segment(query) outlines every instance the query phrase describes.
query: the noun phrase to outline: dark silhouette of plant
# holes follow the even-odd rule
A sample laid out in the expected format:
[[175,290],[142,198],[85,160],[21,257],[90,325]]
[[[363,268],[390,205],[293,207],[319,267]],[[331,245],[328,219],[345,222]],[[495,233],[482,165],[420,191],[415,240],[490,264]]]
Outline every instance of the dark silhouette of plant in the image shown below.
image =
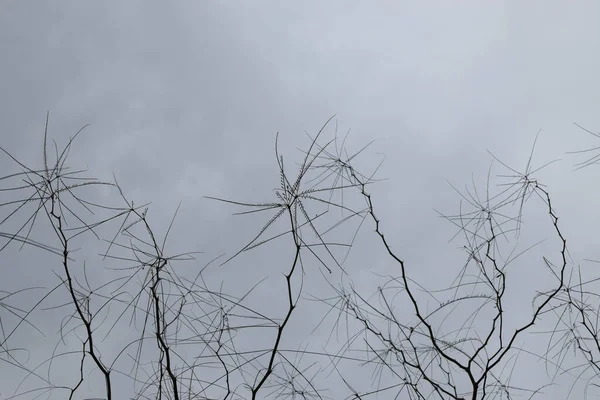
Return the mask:
[[[507,395],[518,389],[510,386],[510,379],[499,374],[511,356],[522,351],[515,346],[516,339],[531,328],[547,310],[564,287],[565,271],[567,267],[566,241],[558,225],[558,217],[551,203],[550,193],[531,175],[536,171],[531,165],[532,151],[524,174],[502,164],[515,174],[501,177],[514,179],[499,194],[491,195],[488,181],[485,198],[481,199],[476,188],[460,196],[471,210],[461,208],[460,214],[443,216],[458,227],[464,238],[467,261],[452,284],[435,294],[430,290],[426,292],[438,305],[431,311],[426,311],[416,292],[425,289],[411,280],[409,267],[392,248],[388,238],[383,234],[372,197],[365,188],[369,180],[355,170],[349,161],[331,155],[331,162],[338,167],[349,185],[356,187],[366,202],[368,214],[375,226],[375,231],[385,250],[399,268],[399,276],[389,276],[377,290],[378,302],[359,293],[353,287],[337,289],[338,297],[329,304],[352,316],[361,323],[368,350],[365,362],[380,364],[378,374],[388,373],[396,383],[367,393],[395,391],[396,398],[405,393],[408,398],[475,399]],[[532,195],[536,195],[546,208],[556,237],[560,256],[555,264],[549,258],[542,258],[556,283],[552,287],[536,294],[531,317],[519,326],[506,328],[504,300],[507,286],[506,269],[520,254],[503,257],[500,239],[507,236],[510,231],[519,232],[524,204]],[[409,306],[416,320],[398,314],[396,310]],[[441,330],[450,318],[456,322],[447,334]],[[507,209],[518,205],[516,216],[510,217]],[[357,399],[365,396],[349,386]],[[470,315],[467,311],[471,303],[478,304]],[[440,321],[436,321],[436,316],[443,314]],[[482,318],[487,326],[481,324]]]
[[[594,271],[594,265],[599,262],[595,259],[585,258],[585,262],[592,265],[591,271],[580,266],[573,271],[557,299],[554,311],[557,322],[548,345],[547,356],[553,358],[561,365],[566,364],[561,372],[572,374],[579,381],[585,382],[585,395],[589,397],[591,391],[600,388],[600,304],[597,283],[600,279]],[[592,147],[582,150],[572,151],[566,153],[578,156],[585,155],[585,160],[575,163],[575,171],[594,166],[600,160],[599,147]],[[597,139],[600,135],[575,123],[573,124],[580,129]],[[568,363],[571,353],[575,356],[575,360]],[[583,363],[577,356],[583,357]],[[575,386],[574,382],[571,391]]]
[[[183,261],[193,261],[198,252],[172,252],[169,240],[178,211],[162,236],[152,227],[149,204],[135,206],[115,179],[110,183],[85,177],[83,170],[70,170],[66,159],[80,130],[61,151],[55,143],[53,160],[48,149],[48,118],[44,134],[41,167],[29,168],[3,146],[0,150],[22,170],[3,177],[0,226],[10,228],[0,249],[29,248],[43,250],[58,282],[49,288],[2,288],[0,295],[0,369],[18,373],[21,379],[8,398],[46,398],[163,399],[307,399],[346,398],[443,399],[493,399],[543,396],[544,386],[524,387],[512,380],[518,360],[528,356],[543,360],[560,374],[566,372],[560,359],[568,345],[577,347],[590,368],[598,368],[600,342],[596,325],[599,307],[590,305],[598,297],[584,288],[591,281],[574,283],[567,247],[550,191],[534,175],[549,163],[533,167],[534,144],[523,172],[508,166],[493,155],[493,163],[508,171],[494,188],[491,165],[484,191],[476,186],[456,191],[460,197],[459,213],[438,213],[455,227],[467,260],[462,265],[443,265],[456,275],[439,289],[418,281],[415,262],[406,262],[384,231],[384,222],[370,189],[380,164],[370,174],[359,172],[358,159],[372,143],[353,153],[347,151],[347,135],[340,141],[335,124],[333,140],[323,140],[333,116],[310,141],[293,173],[280,153],[278,137],[274,144],[280,183],[273,200],[254,202],[211,197],[207,199],[245,208],[238,215],[270,213],[255,235],[229,257],[217,256],[198,269],[181,267]],[[216,264],[232,268],[247,252],[287,240],[290,245],[289,263],[278,268],[283,311],[263,301],[264,308],[251,304],[268,276],[258,276],[256,284],[240,294],[224,290],[228,282],[214,282],[205,275]],[[370,224],[382,250],[396,267],[396,274],[380,276],[381,283],[372,296],[352,282],[352,273],[345,266],[360,229]],[[540,242],[520,248],[530,202],[535,210],[543,210],[553,252],[537,259],[538,271],[527,262],[520,266],[538,277],[529,299],[523,303],[516,264]],[[21,331],[42,335],[41,311],[62,313],[56,347],[47,359],[33,363],[23,356],[25,350],[11,345]],[[101,255],[90,268],[76,252],[78,245],[91,243],[92,238],[103,244]],[[536,334],[549,340],[545,354],[521,347],[520,339]],[[112,190],[120,204],[102,204],[88,199],[98,195],[97,188]],[[294,344],[294,327],[301,323],[314,329],[312,336]],[[34,290],[42,292],[28,308],[19,305]],[[545,324],[555,327],[546,337],[532,329]],[[316,303],[321,305],[322,316],[307,310]],[[329,326],[326,339],[316,334]],[[559,341],[558,360],[552,352]]]
[[[2,306],[16,317],[17,321],[9,331],[4,330],[1,342],[3,365],[11,365],[25,374],[12,397],[68,392],[72,399],[90,377],[86,370],[90,362],[103,375],[104,387],[102,398],[123,398],[124,394],[115,392],[114,380],[129,377],[134,385],[134,395],[141,398],[220,398],[227,399],[265,396],[290,397],[321,397],[307,370],[298,368],[294,360],[302,360],[303,351],[281,349],[282,337],[302,292],[303,257],[306,251],[317,259],[325,270],[331,271],[326,255],[341,267],[330,248],[344,244],[327,242],[314,221],[327,211],[309,217],[310,203],[341,208],[358,215],[346,207],[327,201],[320,194],[344,189],[338,186],[304,188],[304,181],[320,153],[308,152],[293,181],[288,180],[282,157],[278,155],[281,183],[276,202],[263,204],[232,203],[254,207],[253,212],[277,209],[276,213],[242,251],[247,251],[289,233],[297,251],[285,276],[288,310],[281,319],[276,319],[243,304],[257,286],[240,296],[225,293],[221,288],[207,286],[202,274],[217,258],[191,276],[176,269],[175,262],[193,260],[193,253],[167,255],[166,244],[175,216],[161,241],[149,223],[149,205],[134,206],[117,183],[101,182],[81,175],[84,171],[71,171],[66,162],[76,134],[60,152],[55,144],[56,159],[51,163],[48,148],[48,130],[46,125],[42,158],[43,168],[28,168],[7,150],[0,149],[24,171],[1,178],[7,185],[3,193],[18,193],[20,197],[3,201],[1,207],[9,210],[2,221],[3,226],[25,214],[15,232],[1,234],[7,239],[2,250],[14,242],[40,248],[60,257],[63,272],[58,273],[59,283],[42,296],[26,313],[7,302],[24,291],[4,292]],[[44,306],[48,309],[70,309],[61,326],[57,348],[73,339],[80,340],[78,370],[79,380],[72,384],[58,384],[36,372],[46,365],[50,376],[52,366],[77,352],[69,348],[63,353],[54,353],[37,366],[26,365],[11,354],[19,350],[10,348],[11,337],[26,325],[36,330],[33,314]],[[85,235],[91,235],[107,243],[102,255],[106,271],[116,271],[115,276],[101,283],[88,278],[90,270],[73,257],[75,240]],[[80,191],[91,185],[113,187],[121,197],[124,206],[101,205],[87,199]],[[275,333],[272,343],[265,348],[243,348],[237,343],[271,328]],[[117,352],[101,345],[107,338],[117,337],[124,328],[140,333]],[[56,244],[46,238],[49,243],[36,240],[31,235],[41,228],[33,228],[43,215],[53,230]],[[261,236],[283,215],[287,216],[290,228],[283,234],[265,240]],[[116,234],[106,235],[100,228],[108,228],[116,224]],[[312,243],[305,236],[306,229],[315,234],[318,242]],[[54,294],[60,298],[56,304],[50,304]],[[3,329],[8,321],[2,315]],[[116,262],[124,265],[116,268],[112,265]],[[43,382],[37,388],[32,381]],[[240,251],[220,265],[239,255]]]

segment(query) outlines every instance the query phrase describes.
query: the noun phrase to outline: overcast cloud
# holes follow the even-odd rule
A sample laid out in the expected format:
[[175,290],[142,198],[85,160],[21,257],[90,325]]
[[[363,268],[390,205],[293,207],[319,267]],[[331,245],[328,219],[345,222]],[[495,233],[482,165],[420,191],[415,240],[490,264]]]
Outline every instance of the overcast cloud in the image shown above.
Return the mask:
[[[389,1],[215,2],[104,1],[100,2],[4,0],[0,3],[0,145],[29,164],[40,165],[45,114],[50,111],[49,135],[62,145],[83,125],[90,124],[75,142],[70,165],[89,168],[91,175],[111,181],[113,172],[129,197],[139,203],[152,201],[151,214],[157,230],[163,233],[180,201],[182,205],[171,239],[176,251],[204,251],[198,266],[223,253],[234,254],[260,228],[262,219],[230,216],[237,208],[203,199],[205,195],[247,201],[270,201],[279,180],[274,149],[275,134],[279,131],[279,146],[288,159],[300,159],[296,147],[306,148],[309,141],[303,130],[313,134],[335,113],[340,132],[352,130],[347,146],[355,150],[377,138],[357,163],[372,171],[385,154],[385,161],[377,176],[386,179],[372,189],[387,238],[414,269],[414,278],[432,287],[443,286],[465,259],[458,242],[447,243],[456,230],[438,217],[433,208],[452,214],[458,211],[459,197],[445,180],[460,188],[474,179],[484,185],[492,153],[511,166],[524,167],[537,131],[542,130],[533,162],[538,165],[556,158],[564,158],[539,174],[554,198],[575,264],[600,256],[597,237],[599,192],[594,185],[597,169],[572,172],[576,159],[563,153],[597,145],[573,121],[592,130],[600,130],[600,42],[600,3],[592,1],[420,2]],[[367,291],[378,286],[378,274],[398,273],[372,233],[371,222],[364,226],[346,267]],[[289,255],[288,247],[255,252],[211,273],[214,280],[224,279],[230,289],[243,288],[269,274],[276,283],[282,274],[272,260]],[[23,262],[17,245],[0,259],[0,269],[11,283],[23,288],[42,278],[44,254],[34,252]],[[13,391],[18,374],[6,364],[0,364],[0,382],[9,389],[0,389],[0,399]],[[548,382],[542,366],[536,364],[531,380],[533,387]],[[564,399],[569,385],[546,391],[544,399]],[[19,171],[6,157],[0,159],[2,175]],[[349,394],[341,384],[327,394],[339,400]],[[532,232],[531,243],[548,237],[546,226]],[[252,300],[266,305],[273,294],[265,291]],[[304,284],[321,278],[315,265]],[[537,282],[523,266],[523,282]],[[520,309],[527,316],[531,307],[527,299]],[[114,198],[115,192],[101,191],[97,195]],[[543,253],[531,254],[538,263]]]

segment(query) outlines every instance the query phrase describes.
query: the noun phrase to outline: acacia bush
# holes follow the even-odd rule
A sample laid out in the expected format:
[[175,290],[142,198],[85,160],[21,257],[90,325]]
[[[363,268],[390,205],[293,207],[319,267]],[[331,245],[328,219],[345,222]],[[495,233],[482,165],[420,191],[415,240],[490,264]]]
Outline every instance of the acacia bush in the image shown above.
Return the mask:
[[[573,397],[580,382],[588,395],[600,371],[599,302],[593,289],[594,277],[588,277],[571,261],[557,211],[552,202],[552,191],[535,177],[548,163],[537,166],[534,160],[535,141],[523,171],[508,165],[493,156],[485,184],[458,190],[459,211],[439,214],[457,229],[454,239],[465,253],[465,263],[434,266],[455,277],[444,283],[417,281],[415,270],[424,266],[406,261],[385,231],[391,224],[408,235],[413,227],[381,217],[376,196],[371,194],[380,163],[366,172],[357,167],[357,159],[370,153],[370,143],[352,153],[331,119],[309,141],[296,164],[284,160],[275,139],[275,157],[279,178],[278,187],[269,199],[230,199],[214,196],[205,199],[228,204],[239,214],[266,215],[252,237],[227,256],[171,251],[170,234],[176,227],[176,212],[162,233],[153,228],[149,204],[136,205],[117,181],[102,181],[87,177],[84,170],[68,166],[68,156],[81,129],[62,148],[50,143],[47,118],[39,166],[26,166],[9,148],[0,147],[15,169],[1,178],[2,273],[8,278],[0,285],[0,367],[4,398],[192,399],[325,398],[463,399],[548,398],[558,380],[570,382]],[[385,255],[396,271],[391,275],[380,274],[373,294],[353,281],[353,272],[347,268],[359,231],[372,230],[379,246],[368,251]],[[233,285],[215,272],[225,266],[234,272],[250,251],[258,251],[271,272],[257,268],[256,282]],[[526,217],[546,227],[541,241],[524,223]],[[269,245],[289,249],[287,262],[269,255]],[[22,257],[45,254],[37,273]],[[54,283],[41,286],[34,275],[53,276]],[[102,244],[100,257],[79,249]],[[112,196],[105,202],[98,201],[100,188],[108,189]],[[600,158],[595,155],[578,166],[589,166]],[[22,277],[33,274],[22,288]]]

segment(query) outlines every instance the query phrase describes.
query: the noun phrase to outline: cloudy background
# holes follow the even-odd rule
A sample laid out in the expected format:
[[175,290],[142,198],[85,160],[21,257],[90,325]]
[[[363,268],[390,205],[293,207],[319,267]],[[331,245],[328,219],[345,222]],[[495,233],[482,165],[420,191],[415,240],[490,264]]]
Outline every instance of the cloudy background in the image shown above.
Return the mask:
[[[542,130],[534,161],[538,165],[559,157],[564,160],[545,169],[539,178],[550,187],[575,262],[589,269],[583,258],[600,258],[597,240],[599,191],[594,186],[597,170],[571,171],[578,158],[563,153],[596,145],[593,138],[573,125],[573,121],[592,130],[599,130],[600,82],[596,76],[600,68],[600,5],[596,2],[423,2],[378,1],[318,2],[106,1],[102,2],[5,0],[0,3],[0,145],[27,163],[40,166],[45,114],[50,111],[49,135],[62,145],[83,125],[91,124],[77,140],[70,158],[72,166],[89,168],[91,176],[111,180],[113,172],[129,196],[138,203],[152,201],[151,215],[158,231],[164,232],[180,200],[181,205],[172,238],[176,251],[203,250],[198,266],[223,253],[232,254],[260,228],[261,219],[230,216],[237,209],[202,198],[215,196],[252,201],[271,200],[279,179],[274,151],[275,133],[280,132],[280,150],[291,160],[301,156],[295,149],[309,144],[305,131],[314,134],[334,113],[341,133],[351,129],[347,147],[357,150],[373,139],[377,140],[357,163],[372,171],[385,154],[385,161],[377,176],[388,179],[372,188],[387,237],[407,261],[417,266],[413,276],[436,288],[457,272],[446,264],[465,260],[457,242],[447,243],[456,230],[433,211],[457,212],[459,198],[445,180],[461,188],[474,177],[483,184],[491,158],[486,149],[510,165],[524,167],[537,131]],[[282,272],[268,262],[290,254],[277,245],[210,272],[213,279],[224,279],[232,291],[268,275],[279,285]],[[360,283],[377,285],[377,274],[393,273],[395,267],[386,258],[367,223],[346,266]],[[0,268],[8,283],[23,287],[44,282],[44,254],[23,254],[15,247],[0,260]],[[0,364],[0,376],[10,376],[0,398],[13,390],[16,373],[8,364]],[[3,175],[19,170],[4,157],[0,162]],[[546,393],[543,398],[564,399],[560,386]],[[546,226],[532,235],[531,243],[549,236]],[[341,386],[327,394],[332,398],[342,398],[349,394]],[[266,305],[273,294],[266,291],[253,300]],[[546,383],[542,366],[532,385]],[[102,190],[97,195],[112,199],[116,193]],[[306,281],[320,277],[315,266]],[[537,281],[523,268],[523,279]],[[529,301],[520,306],[527,314]]]

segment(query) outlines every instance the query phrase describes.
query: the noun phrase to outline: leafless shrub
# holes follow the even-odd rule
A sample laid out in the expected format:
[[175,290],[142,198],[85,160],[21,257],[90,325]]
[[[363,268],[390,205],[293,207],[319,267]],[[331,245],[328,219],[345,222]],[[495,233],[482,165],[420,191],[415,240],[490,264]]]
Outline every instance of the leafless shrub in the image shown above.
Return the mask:
[[[229,257],[216,257],[192,271],[178,266],[198,253],[169,253],[167,243],[177,212],[163,235],[158,234],[149,220],[149,205],[135,206],[118,184],[86,178],[81,170],[71,170],[66,162],[75,137],[50,157],[47,123],[40,167],[30,169],[5,148],[0,148],[22,171],[3,176],[1,209],[6,210],[0,224],[17,228],[3,233],[2,250],[16,246],[45,250],[57,281],[25,309],[20,304],[33,288],[0,291],[0,366],[19,372],[22,380],[8,398],[126,398],[187,399],[296,398],[309,399],[340,398],[341,389],[351,398],[454,399],[541,397],[545,386],[526,387],[513,383],[513,373],[521,356],[541,359],[562,371],[551,350],[541,353],[521,347],[519,340],[544,323],[554,326],[547,343],[574,343],[591,367],[596,369],[600,350],[596,325],[599,308],[590,306],[594,294],[586,291],[582,280],[573,285],[566,243],[549,189],[534,176],[542,167],[533,167],[533,149],[523,172],[513,168],[492,156],[494,164],[506,171],[494,187],[491,167],[484,190],[474,186],[461,192],[459,213],[439,215],[456,227],[467,261],[455,269],[456,277],[439,291],[414,279],[415,266],[405,262],[384,231],[375,199],[370,190],[376,171],[365,175],[356,166],[356,160],[370,145],[350,154],[336,130],[333,140],[323,141],[330,119],[310,142],[293,173],[274,143],[280,183],[272,199],[260,202],[238,201],[213,196],[208,199],[243,208],[238,214],[269,214],[254,236]],[[274,317],[268,305],[261,310],[247,302],[261,284],[260,280],[249,292],[232,294],[206,281],[204,273],[214,264],[231,264],[249,251],[287,240],[290,246],[289,264],[281,267],[279,281],[284,311]],[[360,228],[370,224],[383,250],[396,267],[397,274],[383,277],[375,295],[363,293],[343,266]],[[525,301],[514,266],[538,243],[520,248],[517,241],[526,230],[523,221],[531,205],[544,213],[552,251],[537,259],[538,269],[531,268],[539,284]],[[62,313],[58,338],[53,354],[35,364],[25,359],[24,350],[11,345],[20,331],[44,333],[35,319],[42,309]],[[307,323],[316,330],[331,326],[326,341],[289,347],[295,317],[316,300],[323,313]],[[100,239],[104,245],[100,260],[102,268],[91,269],[74,253],[82,237]],[[97,204],[89,199],[95,186],[111,188],[120,199],[120,205]],[[329,289],[330,296],[308,296],[312,285]],[[41,241],[35,234],[49,229]],[[57,367],[69,373],[55,375]]]

